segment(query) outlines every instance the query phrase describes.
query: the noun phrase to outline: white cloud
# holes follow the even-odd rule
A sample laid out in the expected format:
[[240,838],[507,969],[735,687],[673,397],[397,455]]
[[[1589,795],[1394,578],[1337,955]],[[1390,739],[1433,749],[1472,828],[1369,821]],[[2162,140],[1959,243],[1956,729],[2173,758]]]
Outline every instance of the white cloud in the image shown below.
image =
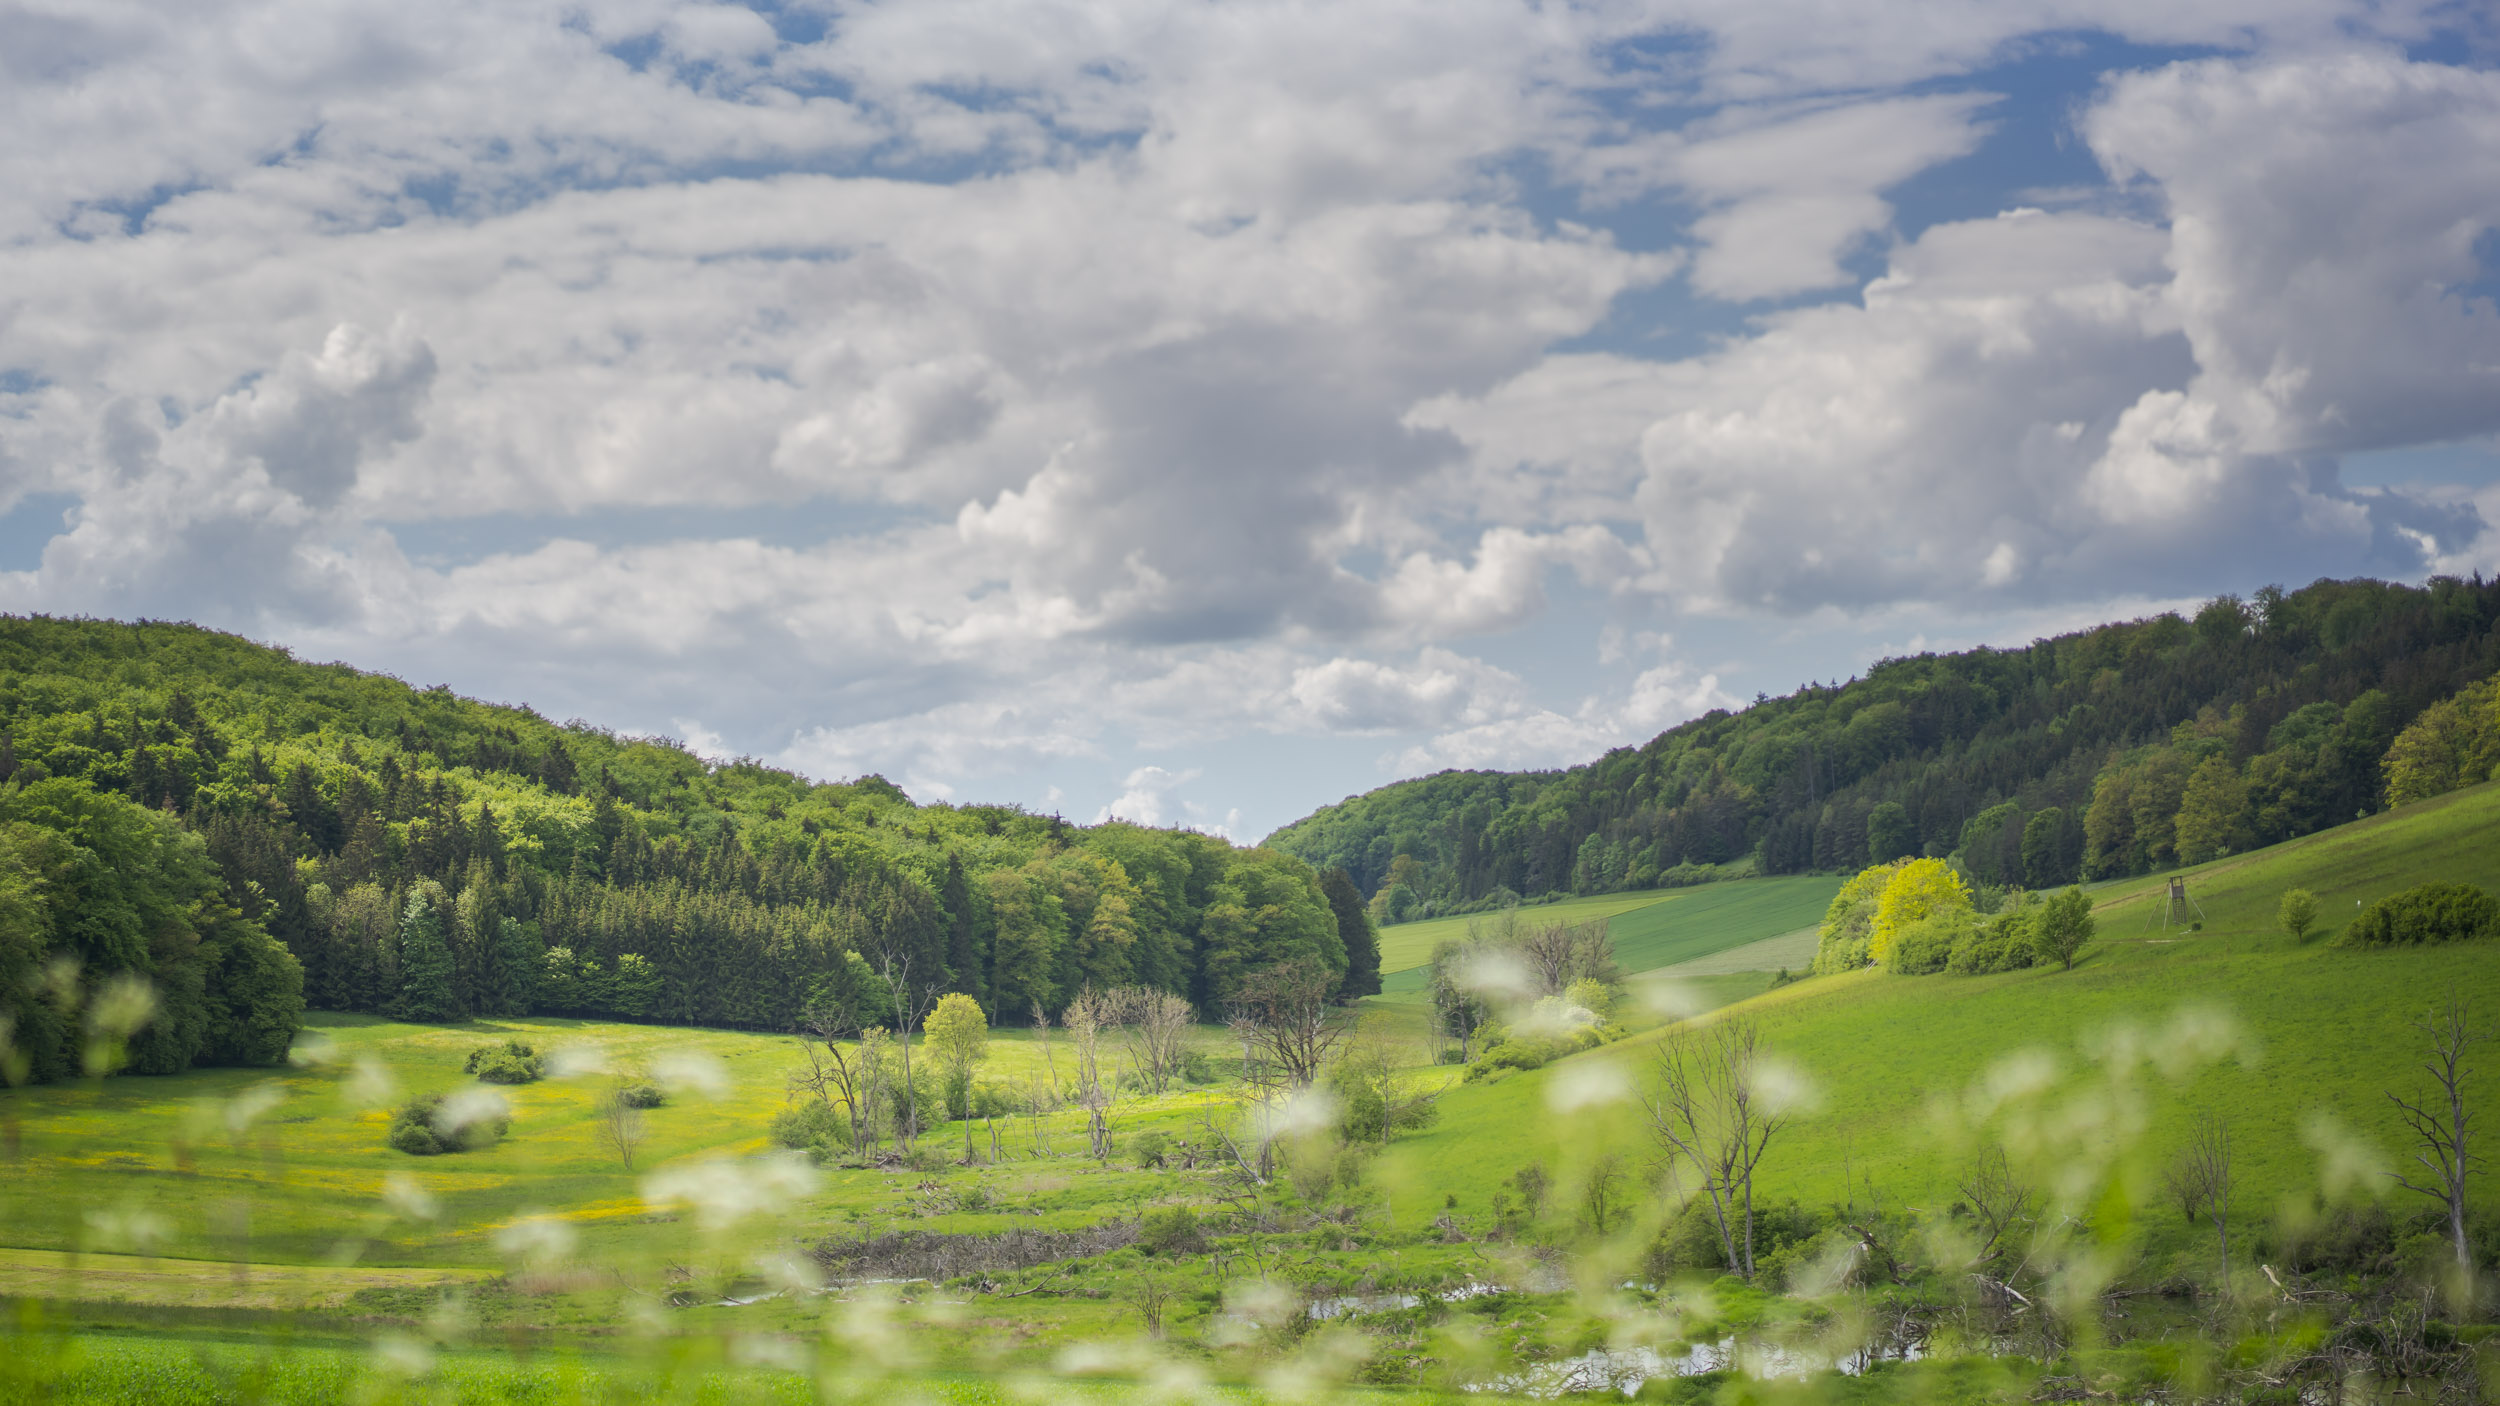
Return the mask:
[[[1603,609],[1628,640],[1693,609],[1762,615],[2065,604],[2263,579],[2491,560],[2490,495],[2343,491],[2334,455],[2494,430],[2500,317],[2467,296],[2500,194],[2494,75],[2391,57],[2430,24],[2414,7],[2311,0],[1830,6],[1709,0],[1555,7],[1491,0],[1223,7],[948,0],[844,6],[816,39],[783,41],[810,16],[675,0],[340,9],[280,0],[0,7],[0,493],[72,495],[71,525],[0,585],[5,608],[185,616],[630,727],[662,727],[834,776],[877,770],[930,797],[1062,765],[1117,779],[1107,812],[1218,824],[1172,749],[1237,738],[1377,737],[1400,766],[1571,762],[1727,700],[1718,671],[1661,662],[1626,684],[1489,663],[1475,642]],[[1887,273],[1852,297],[1701,328],[1698,355],[1554,354],[1679,273],[1705,298],[1748,300],[1840,287],[1851,254],[1892,236],[1901,184],[1981,144],[2021,94],[1985,71],[2081,29],[2232,55],[2108,80],[2078,126],[2117,182],[2060,208],[1935,225],[1886,249]],[[410,559],[426,524],[501,524],[493,549]]]

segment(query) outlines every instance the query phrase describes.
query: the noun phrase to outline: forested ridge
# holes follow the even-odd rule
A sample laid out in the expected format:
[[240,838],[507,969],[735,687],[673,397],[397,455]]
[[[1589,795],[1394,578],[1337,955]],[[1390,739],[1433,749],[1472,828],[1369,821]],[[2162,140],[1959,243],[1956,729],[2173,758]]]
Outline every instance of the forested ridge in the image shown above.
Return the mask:
[[[1956,857],[1979,882],[2043,887],[2194,862],[2320,830],[2386,806],[2391,772],[2417,796],[2489,776],[2493,700],[2469,687],[2500,670],[2500,583],[2439,577],[2421,588],[2361,579],[2214,599],[2191,618],[2168,613],[2001,649],[1888,660],[1841,686],[1813,685],[1734,713],[1719,709],[1648,742],[1559,773],[1450,772],[1392,785],[1323,809],[1269,836],[1268,845],[1350,873],[1384,918],[1420,916],[1541,894],[1647,888],[1703,873],[1699,866],[1749,862],[1761,872],[1852,871],[1905,856]],[[2408,747],[2431,760],[2403,762]]]
[[1156,986],[1219,1010],[1256,968],[1295,958],[1321,963],[1349,996],[1376,988],[1377,953],[1352,884],[1273,849],[1242,849],[1208,835],[1114,823],[1085,827],[1011,806],[918,804],[878,776],[827,785],[749,761],[712,765],[669,739],[632,738],[325,663],[188,625],[0,617],[0,1016],[21,1080],[71,1072],[98,993],[117,976],[145,979],[156,1012],[131,1045],[133,1069],[281,1058],[305,1006],[429,1020],[545,1012],[784,1030],[816,1003],[840,1003],[885,1019],[944,990],[969,993],[997,1018],[1056,1011],[1084,986]]

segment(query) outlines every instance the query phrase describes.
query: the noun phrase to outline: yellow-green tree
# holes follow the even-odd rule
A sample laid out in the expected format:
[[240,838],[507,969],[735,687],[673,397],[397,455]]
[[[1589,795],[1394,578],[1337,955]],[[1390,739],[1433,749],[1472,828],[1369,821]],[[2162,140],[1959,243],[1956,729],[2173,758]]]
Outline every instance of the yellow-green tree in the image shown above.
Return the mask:
[[986,1057],[988,1022],[981,1006],[970,996],[960,992],[942,996],[923,1023],[924,1045],[936,1058],[942,1071],[948,1113],[966,1121],[967,1153],[969,1157],[972,1111],[972,1067]]
[[2189,778],[2175,822],[2176,855],[2182,864],[2197,864],[2238,852],[2249,846],[2249,789],[2238,768],[2219,755],[2203,761]]
[[2429,708],[2395,738],[2383,762],[2390,805],[2402,805],[2493,778],[2500,765],[2500,678],[2469,686]]
[[1903,931],[1935,915],[1970,912],[1972,899],[1959,876],[1940,859],[1916,859],[1901,865],[1890,875],[1877,898],[1867,947],[1872,961],[1883,963]]
[[1869,867],[1847,881],[1829,905],[1819,931],[1818,949],[1812,968],[1817,975],[1845,971],[1866,965],[1869,960],[1868,946],[1877,900],[1901,864],[1887,863]]

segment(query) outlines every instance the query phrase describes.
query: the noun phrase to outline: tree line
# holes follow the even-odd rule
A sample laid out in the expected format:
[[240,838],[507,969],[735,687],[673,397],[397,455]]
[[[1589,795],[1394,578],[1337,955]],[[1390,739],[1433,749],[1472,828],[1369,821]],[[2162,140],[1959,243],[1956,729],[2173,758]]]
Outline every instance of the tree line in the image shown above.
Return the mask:
[[[1761,872],[1854,871],[1901,858],[1958,855],[1980,881],[2038,888],[2138,872],[2314,832],[2390,804],[2394,741],[2414,722],[2500,669],[2500,584],[2438,577],[2421,588],[2360,579],[2216,598],[2190,617],[2169,613],[2037,641],[2030,646],[1888,660],[1843,685],[1813,684],[1734,713],[1720,710],[1586,765],[1559,772],[1450,772],[1386,787],[1317,812],[1267,840],[1319,866],[1344,868],[1388,917],[1495,908],[1524,896],[1653,888],[1710,865],[1746,863]],[[2489,691],[2439,714],[2446,729],[2413,772],[2437,785],[2487,779],[2500,745],[2456,740],[2492,707]]]
[[[1011,806],[918,805],[879,776],[826,785],[748,760],[709,764],[670,739],[632,738],[325,663],[187,625],[0,617],[0,799],[74,851],[72,864],[162,876],[141,898],[50,877],[47,839],[0,836],[0,921],[17,923],[0,948],[0,1007],[37,1078],[65,1074],[80,1019],[55,992],[69,960],[86,990],[125,972],[151,981],[164,1008],[152,1028],[198,1031],[132,1059],[134,1069],[281,1058],[305,1006],[426,1020],[545,1013],[782,1029],[829,1000],[875,1001],[891,966],[922,996],[960,992],[1011,1019],[1059,1011],[1082,990],[1134,985],[1222,1009],[1261,968],[1299,960],[1323,969],[1338,1000],[1378,990],[1377,946],[1353,881],[1281,852],[1120,823],[1085,827]],[[239,1001],[256,1011],[248,1038],[216,1010]]]

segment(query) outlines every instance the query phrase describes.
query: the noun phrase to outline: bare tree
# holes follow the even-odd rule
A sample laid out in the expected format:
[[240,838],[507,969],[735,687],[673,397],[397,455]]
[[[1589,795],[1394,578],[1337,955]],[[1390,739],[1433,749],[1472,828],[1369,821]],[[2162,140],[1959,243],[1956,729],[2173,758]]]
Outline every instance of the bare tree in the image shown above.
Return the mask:
[[1157,1272],[1150,1262],[1142,1265],[1132,1293],[1149,1336],[1159,1339],[1164,1336],[1164,1316],[1166,1307],[1175,1292],[1171,1281]]
[[1619,978],[1607,924],[1603,920],[1577,924],[1550,922],[1538,927],[1518,927],[1508,942],[1527,968],[1539,996],[1561,995],[1574,982],[1587,978],[1609,984]]
[[838,1109],[844,1115],[856,1154],[865,1157],[868,1119],[863,1097],[863,1071],[857,1061],[844,1053],[841,1042],[858,1038],[861,1032],[856,1020],[849,1012],[812,1012],[801,1025],[800,1045],[809,1067],[789,1076],[791,1089],[814,1094],[828,1109]]
[[2442,1010],[2414,1023],[2431,1042],[2431,1055],[2423,1066],[2438,1087],[2433,1097],[2414,1103],[2391,1091],[2390,1096],[2416,1139],[2415,1160],[2429,1176],[2420,1182],[2394,1173],[2395,1185],[2440,1201],[2448,1214],[2450,1233],[2460,1274],[2470,1273],[2472,1262],[2466,1234],[2466,1181],[2471,1170],[2483,1160],[2469,1151],[2469,1111],[2463,1086],[2470,1072],[2463,1063],[2470,1048],[2491,1038],[2489,1032],[2472,1025],[2464,999],[2452,998]]
[[594,1105],[594,1133],[601,1147],[616,1156],[627,1171],[632,1171],[637,1153],[647,1138],[643,1110],[624,1099],[624,1085],[621,1081],[601,1095]]
[[2222,1281],[2227,1290],[2229,1270],[2228,1217],[2233,1186],[2230,1137],[2227,1122],[2210,1113],[2199,1116],[2186,1147],[2165,1177],[2168,1195],[2190,1222],[2207,1220],[2217,1232]]
[[1236,1000],[1234,1029],[1259,1056],[1252,1078],[1281,1080],[1287,1088],[1306,1088],[1315,1080],[1345,1028],[1331,1018],[1328,997],[1333,978],[1327,968],[1304,958],[1271,965],[1246,979]]
[[1688,1165],[1700,1179],[1702,1193],[1708,1197],[1730,1270],[1749,1280],[1754,1274],[1753,1174],[1787,1119],[1756,1090],[1761,1060],[1759,1028],[1749,1021],[1724,1021],[1698,1030],[1688,1024],[1672,1029],[1658,1047],[1653,1061],[1656,1086],[1644,1099],[1645,1110],[1669,1167]]
[[1427,972],[1429,992],[1434,1011],[1433,1033],[1436,1041],[1453,1037],[1459,1042],[1461,1062],[1473,1060],[1475,1037],[1490,1015],[1486,1000],[1474,983],[1475,968],[1486,947],[1481,941],[1445,941],[1435,946]]
[[1063,1012],[1063,1021],[1069,1033],[1077,1065],[1077,1101],[1087,1112],[1091,1156],[1106,1162],[1111,1152],[1111,1137],[1106,1114],[1111,1099],[1100,1072],[1100,1038],[1110,1012],[1107,998],[1090,987],[1083,988]]
[[1974,1266],[1990,1262],[2006,1249],[2009,1233],[2033,1220],[2036,1200],[2034,1189],[2014,1176],[2003,1148],[1991,1147],[1978,1155],[1965,1172],[1958,1187],[1965,1203],[1971,1210],[1982,1238],[1970,1263]]
[[908,1153],[919,1132],[919,1107],[914,1079],[911,1036],[928,1014],[940,993],[933,984],[912,982],[910,954],[890,946],[880,953],[880,974],[890,990],[897,1017],[896,1035],[900,1048],[904,1095],[902,1116],[898,1119],[896,1132],[903,1149]]
[[1166,1093],[1179,1074],[1187,1048],[1187,1036],[1196,1014],[1188,1001],[1172,993],[1145,987],[1124,987],[1108,993],[1119,1033],[1143,1082],[1154,1094]]
[[1038,998],[1031,1004],[1031,1018],[1036,1040],[1045,1058],[1051,1107],[1055,1109],[1060,1087],[1056,1074],[1054,1049],[1051,1038],[1052,1020]]

